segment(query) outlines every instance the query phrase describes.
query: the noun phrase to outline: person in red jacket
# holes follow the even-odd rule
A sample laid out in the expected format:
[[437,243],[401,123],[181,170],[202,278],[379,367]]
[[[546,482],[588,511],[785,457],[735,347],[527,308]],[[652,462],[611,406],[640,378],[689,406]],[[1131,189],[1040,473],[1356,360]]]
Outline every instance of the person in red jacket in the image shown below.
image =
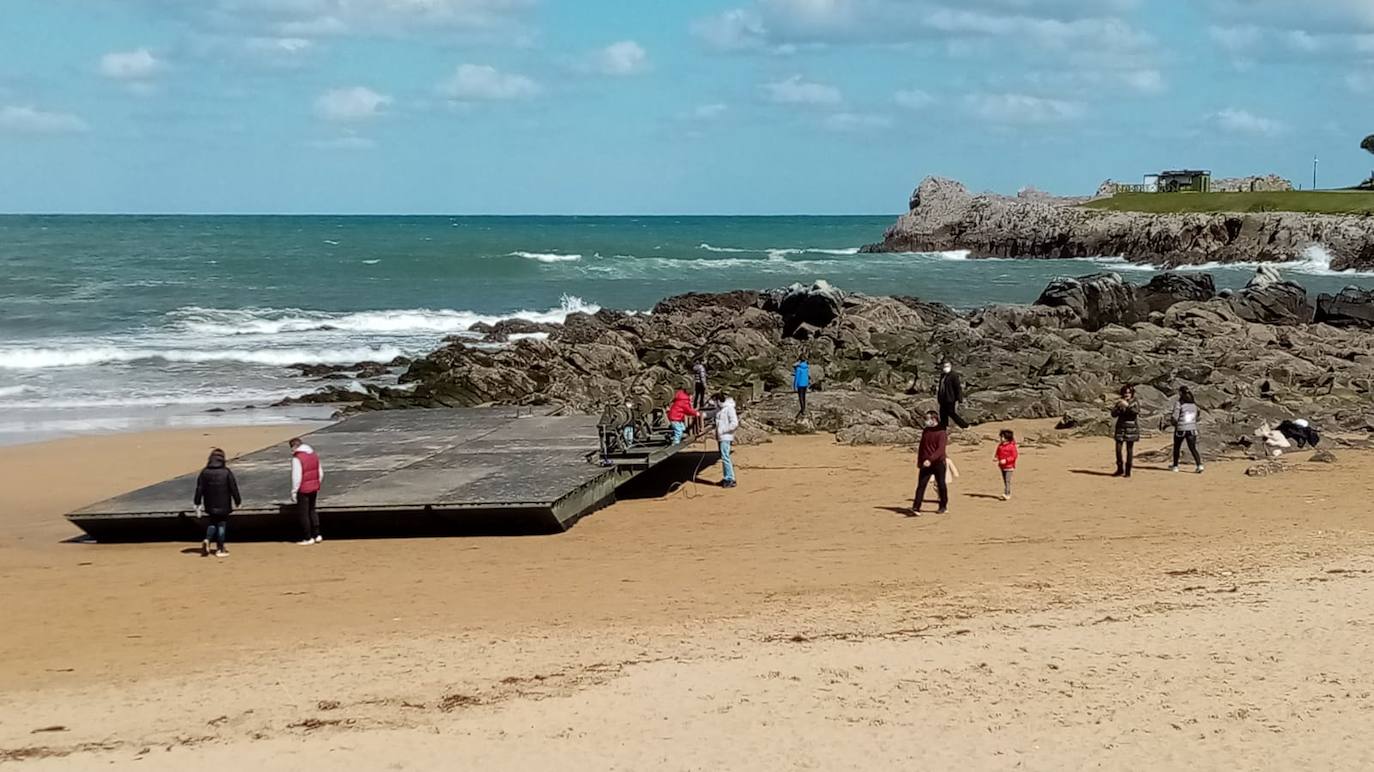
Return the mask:
[[932,477],[935,478],[939,501],[938,515],[946,513],[948,504],[948,492],[946,479],[947,463],[947,429],[941,424],[939,413],[930,410],[926,415],[925,427],[920,442],[918,454],[919,477],[912,508],[913,515],[920,513],[928,483]]
[[688,418],[698,418],[701,414],[692,406],[692,398],[684,389],[678,389],[666,415],[673,430],[673,444],[676,445],[682,442],[685,434]]
[[1004,501],[1011,499],[1012,492],[1011,488],[1013,473],[1016,467],[1019,456],[1019,450],[1015,440],[1013,430],[1005,429],[1000,432],[1000,442],[996,450],[995,456],[1004,482],[1004,493],[1002,497]]
[[298,438],[294,438],[288,443],[292,453],[292,479],[291,502],[296,504],[304,538],[296,544],[304,546],[323,542],[316,505],[317,499],[324,478],[324,471],[319,459],[313,448]]

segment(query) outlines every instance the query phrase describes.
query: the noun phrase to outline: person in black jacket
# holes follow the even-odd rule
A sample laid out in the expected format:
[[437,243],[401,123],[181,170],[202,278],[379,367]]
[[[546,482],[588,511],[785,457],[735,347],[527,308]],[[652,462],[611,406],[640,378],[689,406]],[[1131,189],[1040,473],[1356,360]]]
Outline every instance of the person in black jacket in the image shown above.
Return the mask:
[[1115,421],[1114,434],[1116,457],[1116,471],[1113,476],[1131,478],[1135,443],[1140,440],[1139,408],[1133,386],[1126,385],[1119,391],[1119,398],[1112,407],[1111,414]]
[[227,520],[234,508],[241,505],[242,501],[234,473],[227,467],[224,450],[216,448],[211,451],[206,466],[198,476],[193,502],[198,514],[204,513],[209,521],[206,536],[202,543],[202,555],[210,555],[210,544],[212,540],[216,542],[216,557],[227,557],[228,553],[225,547]]
[[943,365],[937,388],[936,396],[939,407],[939,424],[941,428],[947,429],[951,420],[961,428],[968,428],[969,424],[957,413],[957,405],[963,399],[962,385],[959,375],[953,369],[952,363],[945,361]]

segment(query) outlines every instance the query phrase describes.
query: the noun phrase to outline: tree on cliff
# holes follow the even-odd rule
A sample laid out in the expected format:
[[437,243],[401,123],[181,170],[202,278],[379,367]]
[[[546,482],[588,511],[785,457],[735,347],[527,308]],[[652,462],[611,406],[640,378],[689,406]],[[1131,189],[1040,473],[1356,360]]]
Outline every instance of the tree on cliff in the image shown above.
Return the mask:
[[1373,154],[1374,154],[1374,133],[1364,138],[1360,145],[1361,148]]

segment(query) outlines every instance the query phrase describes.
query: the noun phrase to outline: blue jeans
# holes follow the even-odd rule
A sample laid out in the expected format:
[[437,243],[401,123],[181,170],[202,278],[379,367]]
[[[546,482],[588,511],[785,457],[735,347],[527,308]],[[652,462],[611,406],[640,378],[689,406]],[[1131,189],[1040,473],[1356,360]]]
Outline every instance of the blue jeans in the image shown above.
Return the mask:
[[216,542],[218,550],[223,551],[225,547],[227,521],[221,520],[219,521],[212,521],[207,528],[206,539],[207,542],[211,541]]
[[686,423],[683,421],[671,421],[670,425],[673,431],[673,444],[675,445],[681,443],[685,434],[686,428]]
[[720,455],[723,468],[723,477],[725,481],[735,481],[734,467],[731,452],[733,441],[720,441],[719,444]]

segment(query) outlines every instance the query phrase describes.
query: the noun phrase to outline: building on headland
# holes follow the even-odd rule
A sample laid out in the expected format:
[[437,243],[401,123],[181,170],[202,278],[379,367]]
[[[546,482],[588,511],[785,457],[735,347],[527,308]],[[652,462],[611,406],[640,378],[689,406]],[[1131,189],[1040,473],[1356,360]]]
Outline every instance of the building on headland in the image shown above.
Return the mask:
[[1211,172],[1206,170],[1174,170],[1145,175],[1141,184],[1120,183],[1109,180],[1099,187],[1096,197],[1108,197],[1121,193],[1224,192],[1228,193],[1290,191],[1294,189],[1292,182],[1273,174],[1247,177],[1214,179]]

